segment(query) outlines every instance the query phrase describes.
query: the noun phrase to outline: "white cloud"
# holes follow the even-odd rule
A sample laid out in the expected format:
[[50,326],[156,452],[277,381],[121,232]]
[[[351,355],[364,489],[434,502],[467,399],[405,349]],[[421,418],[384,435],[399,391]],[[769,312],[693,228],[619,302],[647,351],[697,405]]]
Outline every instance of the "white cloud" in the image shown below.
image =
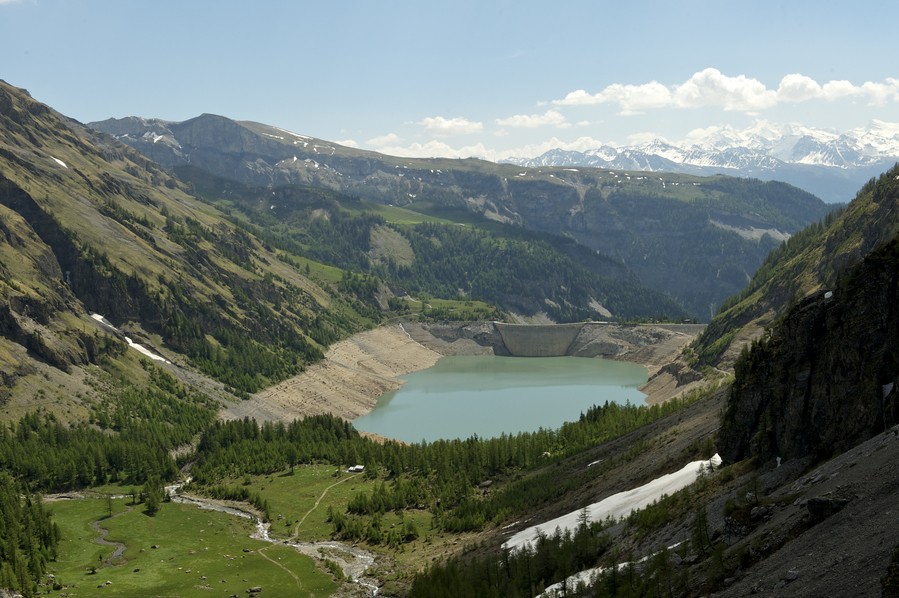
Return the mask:
[[565,117],[558,110],[549,110],[541,115],[516,115],[506,118],[496,119],[496,123],[501,126],[506,126],[518,128],[533,128],[552,125],[559,127],[565,127],[570,126]]
[[591,137],[580,137],[572,141],[562,141],[554,137],[545,141],[502,150],[487,147],[480,143],[472,145],[456,148],[441,140],[433,140],[423,143],[415,143],[405,146],[398,145],[378,147],[378,151],[392,156],[427,158],[435,157],[458,158],[476,157],[496,162],[505,158],[514,157],[530,157],[539,155],[553,149],[584,151],[602,146],[604,143]]
[[846,80],[833,80],[826,83],[822,86],[822,92],[824,99],[832,101],[838,100],[846,97],[850,97],[858,94],[858,89],[850,82]]
[[892,78],[887,78],[883,83],[867,82],[857,86],[846,80],[832,80],[820,85],[811,78],[797,74],[784,76],[777,93],[779,100],[788,101],[803,101],[815,99],[821,99],[832,102],[847,98],[854,98],[866,101],[871,105],[880,106],[899,100],[899,80]]
[[894,102],[899,101],[899,80],[892,78],[888,78],[885,83],[866,82],[861,87],[863,91],[862,95],[867,97],[870,104],[877,106],[882,106],[890,102]]
[[424,143],[415,143],[405,146],[381,146],[378,151],[393,156],[419,158],[432,158],[437,157],[454,158],[482,157],[491,161],[495,153],[479,143],[474,145],[458,148],[454,148],[445,142],[437,140],[431,140]]
[[440,116],[424,118],[420,123],[432,134],[443,136],[462,134],[470,134],[479,132],[484,128],[481,122],[470,121],[462,117],[448,118]]
[[662,107],[671,104],[671,91],[661,83],[654,81],[642,85],[613,84],[596,94],[590,94],[582,89],[571,92],[562,100],[554,100],[553,104],[561,106],[580,106],[613,103],[620,104],[623,114],[634,114],[646,109]]
[[671,103],[671,91],[659,82],[653,81],[640,85],[634,85],[614,84],[609,86],[597,95],[605,103],[616,103],[620,105],[622,115],[629,115],[638,114],[646,110],[665,106]]
[[598,93],[592,94],[582,89],[570,92],[564,98],[551,102],[557,106],[584,106],[606,104],[618,105],[621,115],[639,114],[651,109],[666,108],[693,108],[716,107],[726,111],[753,113],[772,108],[780,103],[797,103],[815,100],[837,101],[845,98],[860,99],[876,107],[899,101],[899,79],[888,78],[883,82],[866,82],[859,86],[845,80],[832,80],[822,84],[803,74],[794,73],[784,76],[776,89],[770,89],[761,81],[745,75],[729,76],[714,68],[707,68],[693,74],[688,80],[680,84],[666,85],[656,81],[636,85],[617,83],[610,84]]
[[637,145],[648,144],[658,140],[665,142],[668,140],[654,132],[644,131],[646,132],[639,132],[633,133],[627,136],[627,145]]
[[400,137],[394,133],[390,133],[385,135],[380,136],[370,139],[365,143],[368,145],[378,147],[382,147],[397,143],[400,141]]
[[822,87],[813,79],[807,76],[796,73],[786,75],[781,81],[777,91],[777,99],[789,102],[801,102],[820,97],[822,93]]
[[335,140],[334,143],[347,147],[354,148],[359,148],[359,143],[351,139],[345,140]]
[[673,93],[673,102],[675,106],[685,108],[717,106],[727,111],[756,111],[772,107],[778,101],[776,92],[769,90],[760,81],[741,75],[734,77],[726,76],[716,69],[708,68],[695,74],[686,82],[677,87]]
[[603,146],[608,144],[589,136],[584,136],[576,138],[572,141],[562,141],[555,137],[546,140],[501,151],[495,153],[499,159],[511,157],[531,157],[540,155],[553,149],[560,149],[570,151],[585,151]]

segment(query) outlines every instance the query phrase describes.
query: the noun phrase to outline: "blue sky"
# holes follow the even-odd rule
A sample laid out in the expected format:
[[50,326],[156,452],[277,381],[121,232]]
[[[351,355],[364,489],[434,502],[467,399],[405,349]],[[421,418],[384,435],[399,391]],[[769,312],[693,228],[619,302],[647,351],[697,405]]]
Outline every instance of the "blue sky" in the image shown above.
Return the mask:
[[657,136],[679,142],[698,129],[722,126],[746,128],[758,120],[840,130],[865,126],[873,119],[899,123],[899,66],[895,31],[899,18],[899,2],[771,1],[566,1],[555,3],[523,1],[272,1],[0,0],[0,77],[65,114],[84,122],[134,115],[181,121],[206,112],[278,126],[295,132],[393,154],[499,157],[536,155],[552,147],[583,149],[605,143],[625,144]]

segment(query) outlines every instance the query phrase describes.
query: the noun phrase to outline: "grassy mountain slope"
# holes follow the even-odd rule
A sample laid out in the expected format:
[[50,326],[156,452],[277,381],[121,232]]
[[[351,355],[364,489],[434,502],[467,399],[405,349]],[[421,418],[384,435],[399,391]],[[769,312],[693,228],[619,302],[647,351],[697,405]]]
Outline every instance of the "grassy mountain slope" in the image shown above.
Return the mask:
[[894,168],[865,185],[847,207],[802,231],[770,254],[744,290],[727,301],[694,346],[695,353],[700,364],[731,367],[744,342],[757,338],[784,312],[786,306],[797,303],[814,294],[833,287],[840,276],[857,264],[875,248],[890,240],[899,230],[899,217],[896,198],[899,193],[899,169]]
[[221,116],[205,115],[177,124],[133,118],[92,123],[93,127],[118,137],[170,169],[185,165],[246,184],[263,187],[301,184],[334,189],[375,202],[402,206],[427,213],[451,208],[472,212],[492,220],[552,234],[570,236],[585,246],[625,263],[644,285],[669,294],[696,316],[707,319],[710,308],[740,290],[767,254],[781,239],[823,216],[830,209],[818,199],[789,185],[718,177],[617,172],[593,169],[546,168],[530,169],[478,160],[422,159],[397,158],[345,147],[257,123],[232,121]]
[[352,295],[341,294],[334,285],[314,281],[286,263],[262,241],[225,219],[220,212],[188,195],[170,175],[129,148],[102,137],[33,100],[25,93],[4,83],[0,87],[0,207],[4,214],[0,251],[5,257],[0,275],[2,295],[3,369],[7,387],[19,376],[34,370],[35,359],[61,370],[96,362],[121,343],[87,314],[98,312],[118,327],[129,324],[141,338],[152,339],[169,359],[189,365],[241,392],[252,391],[296,373],[303,365],[320,357],[322,346],[373,323],[352,306],[359,303]]
[[247,219],[268,242],[340,268],[367,273],[387,283],[394,294],[482,300],[527,317],[542,312],[557,321],[574,321],[590,318],[610,318],[631,319],[652,317],[685,318],[685,310],[666,295],[643,286],[623,264],[588,249],[569,238],[545,233],[539,233],[488,220],[466,211],[446,209],[427,214],[398,207],[374,203],[318,187],[291,185],[268,188],[254,187],[214,176],[192,167],[179,167],[176,174],[206,200]]

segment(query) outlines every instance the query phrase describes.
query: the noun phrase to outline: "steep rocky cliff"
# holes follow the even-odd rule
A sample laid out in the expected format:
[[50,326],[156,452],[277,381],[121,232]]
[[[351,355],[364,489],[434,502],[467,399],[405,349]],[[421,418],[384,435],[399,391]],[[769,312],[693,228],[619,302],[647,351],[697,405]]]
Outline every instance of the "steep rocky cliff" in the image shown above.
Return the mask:
[[899,422],[899,343],[899,238],[895,238],[868,255],[863,262],[842,277],[833,288],[816,292],[791,309],[772,331],[743,354],[735,366],[736,377],[722,425],[719,446],[722,456],[732,462],[754,455],[764,462],[779,456],[784,460],[797,457],[826,458],[844,451]]

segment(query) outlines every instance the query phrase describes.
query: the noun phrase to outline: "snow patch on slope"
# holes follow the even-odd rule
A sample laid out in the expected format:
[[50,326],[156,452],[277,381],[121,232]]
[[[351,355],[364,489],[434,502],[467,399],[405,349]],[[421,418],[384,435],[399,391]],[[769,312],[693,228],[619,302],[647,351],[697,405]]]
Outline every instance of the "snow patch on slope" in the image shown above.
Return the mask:
[[744,228],[728,225],[710,218],[709,222],[715,227],[735,233],[744,239],[754,241],[760,241],[766,234],[779,242],[787,241],[791,235],[787,233],[779,231],[778,229],[766,229],[754,227],[746,227]]
[[663,496],[672,494],[684,488],[695,481],[701,472],[721,465],[721,458],[717,454],[708,460],[690,462],[678,471],[664,475],[642,486],[610,496],[605,499],[541,524],[527,528],[515,534],[501,546],[505,549],[514,550],[535,543],[539,533],[552,534],[558,529],[563,533],[567,530],[573,532],[578,528],[585,513],[588,522],[598,522],[609,518],[617,520],[627,516],[634,510],[642,509]]
[[[145,347],[137,343],[134,343],[131,338],[124,336],[126,343],[132,348],[155,361],[160,361],[166,363],[172,363],[165,358],[154,353]],[[101,315],[99,314],[91,314],[91,317],[105,326],[116,332],[122,332],[114,326]]]

